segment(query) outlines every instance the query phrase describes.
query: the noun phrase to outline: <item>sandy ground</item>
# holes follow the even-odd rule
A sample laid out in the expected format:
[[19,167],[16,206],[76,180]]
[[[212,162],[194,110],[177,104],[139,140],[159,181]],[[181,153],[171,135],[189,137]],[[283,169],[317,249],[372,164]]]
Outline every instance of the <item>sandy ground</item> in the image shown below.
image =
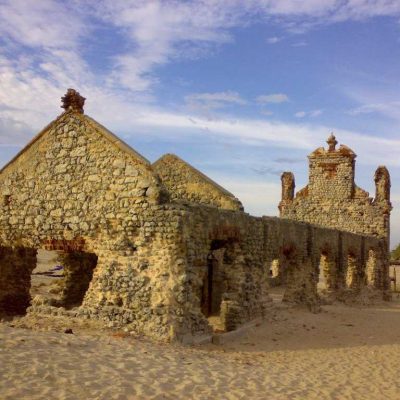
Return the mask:
[[[211,344],[191,347],[155,343],[119,332],[97,330],[92,326],[59,319],[30,320],[25,318],[0,323],[0,399],[214,399],[320,399],[400,399],[400,300],[396,297],[394,301],[367,308],[350,307],[338,304],[323,307],[322,313],[313,314],[301,309],[288,309],[279,304],[266,320],[239,337],[219,346]],[[72,327],[74,334],[63,334],[65,327]]]

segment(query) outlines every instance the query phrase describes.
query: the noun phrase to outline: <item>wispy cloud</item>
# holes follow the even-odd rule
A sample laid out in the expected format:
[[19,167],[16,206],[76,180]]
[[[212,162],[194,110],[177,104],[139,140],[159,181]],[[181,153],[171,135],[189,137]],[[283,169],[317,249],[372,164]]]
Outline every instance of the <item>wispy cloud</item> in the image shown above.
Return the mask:
[[21,0],[3,0],[0,5],[0,29],[3,38],[22,44],[29,47],[35,47],[47,50],[65,48],[76,49],[80,38],[84,37],[89,31],[89,25],[85,24],[81,16],[70,6],[65,2],[58,2],[50,0],[45,0],[29,2]]
[[309,44],[305,41],[300,41],[292,43],[292,45],[290,46],[295,47],[304,47],[308,45]]
[[268,103],[277,104],[287,102],[289,101],[289,97],[285,94],[281,93],[274,93],[276,94],[271,94],[261,95],[256,98],[256,101],[261,104],[270,104]]
[[246,10],[250,7],[245,5],[240,9],[236,0],[225,6],[218,2],[211,1],[189,2],[143,1],[127,2],[126,1],[101,1],[93,7],[98,18],[120,29],[124,33],[126,41],[130,44],[126,52],[115,56],[115,65],[109,83],[116,85],[121,85],[133,91],[148,90],[156,80],[151,74],[154,68],[180,58],[196,56],[196,49],[201,53],[206,45],[219,45],[233,40],[228,29],[242,24],[240,17],[246,15]]
[[306,116],[306,112],[304,111],[301,111],[297,112],[294,114],[296,118],[304,118]]
[[[129,105],[111,103],[100,110],[96,108],[96,115],[102,115],[101,122],[113,129],[119,125],[119,121],[123,121],[123,126],[129,126],[131,131],[146,128],[149,135],[156,137],[159,135],[164,136],[167,131],[173,133],[179,141],[179,136],[202,135],[206,132],[209,137],[218,137],[230,141],[235,138],[235,142],[250,146],[268,145],[286,149],[303,149],[310,151],[314,149],[318,143],[323,144],[332,130],[332,126],[326,126],[313,123],[290,123],[282,121],[261,119],[242,118],[223,116],[213,119],[206,118],[188,114],[181,114],[153,108],[135,108]],[[384,160],[387,165],[400,166],[398,155],[400,151],[400,139],[391,139],[366,135],[358,132],[340,129],[335,129],[335,135],[339,141],[357,150],[359,157],[359,162],[376,166]]]
[[303,161],[305,160],[298,158],[284,157],[280,157],[273,160],[273,161],[277,163],[288,164],[292,164],[305,162]]
[[261,109],[261,114],[265,116],[269,116],[268,117],[273,115],[273,112],[272,111],[267,109],[263,109],[262,111]]
[[230,105],[242,105],[247,103],[237,92],[229,91],[224,92],[204,93],[195,93],[185,96],[185,101],[189,109],[196,112],[206,113],[220,109]]
[[300,111],[295,113],[294,116],[297,118],[302,118],[309,117],[313,118],[318,116],[322,114],[323,112],[322,110],[318,109],[310,111]]
[[382,103],[366,104],[352,109],[347,112],[348,114],[353,115],[367,114],[376,113],[385,115],[396,120],[400,119],[400,101],[394,101],[392,102]]
[[280,177],[283,171],[282,169],[278,169],[270,166],[259,166],[255,167],[251,167],[250,169],[258,175],[264,176],[267,175],[271,175]]
[[275,44],[281,41],[282,39],[282,38],[275,36],[267,38],[267,43],[270,44]]

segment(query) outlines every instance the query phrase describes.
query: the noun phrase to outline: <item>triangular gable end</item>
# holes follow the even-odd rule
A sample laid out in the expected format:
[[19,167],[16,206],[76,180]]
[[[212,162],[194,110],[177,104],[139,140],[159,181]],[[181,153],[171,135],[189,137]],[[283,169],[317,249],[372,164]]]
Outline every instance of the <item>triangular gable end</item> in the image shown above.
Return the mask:
[[59,116],[42,129],[38,134],[34,136],[28,144],[22,149],[8,162],[0,169],[0,175],[4,172],[19,159],[27,153],[29,149],[37,143],[41,139],[59,124],[65,123],[67,118],[73,117],[81,119],[81,121],[87,124],[98,133],[105,138],[114,146],[128,155],[151,169],[151,162],[118,137],[102,125],[92,118],[86,115],[76,113],[72,111],[66,111]]
[[192,202],[196,203],[212,205],[222,209],[243,210],[242,204],[234,195],[197,169],[174,154],[165,154],[153,164],[153,168],[158,174],[162,181],[169,191],[172,199]]

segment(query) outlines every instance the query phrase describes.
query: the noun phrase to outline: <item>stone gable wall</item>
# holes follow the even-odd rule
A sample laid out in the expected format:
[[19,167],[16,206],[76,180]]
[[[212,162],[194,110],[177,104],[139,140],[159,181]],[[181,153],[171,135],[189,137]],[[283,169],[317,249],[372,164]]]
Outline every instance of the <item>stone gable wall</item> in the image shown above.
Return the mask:
[[27,238],[23,231],[36,232],[35,240],[43,241],[49,238],[72,238],[108,234],[112,236],[117,232],[134,231],[140,224],[142,211],[160,201],[162,188],[157,176],[152,170],[150,165],[116,147],[95,128],[92,123],[79,114],[66,113],[24,153],[0,173],[0,227],[2,232],[7,232],[8,240],[19,236]]
[[214,206],[222,209],[239,210],[244,210],[241,202],[233,195],[200,172],[173,154],[166,154],[153,164],[154,170],[158,173],[162,181],[169,191],[172,200],[177,201],[183,201]]

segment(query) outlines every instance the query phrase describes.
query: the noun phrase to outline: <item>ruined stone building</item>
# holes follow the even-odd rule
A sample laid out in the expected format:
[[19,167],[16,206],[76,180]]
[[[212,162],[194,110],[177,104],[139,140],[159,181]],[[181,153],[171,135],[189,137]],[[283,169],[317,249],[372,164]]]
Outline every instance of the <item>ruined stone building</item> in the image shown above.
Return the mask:
[[355,161],[356,155],[351,149],[343,145],[336,149],[337,142],[332,133],[327,141],[328,149],[321,147],[312,152],[309,156],[309,184],[294,195],[295,185],[294,175],[290,172],[282,173],[282,199],[279,206],[281,217],[311,223],[322,226],[335,228],[360,234],[364,234],[389,239],[391,202],[390,201],[390,178],[388,170],[383,166],[378,167],[375,173],[375,181],[376,191],[375,198],[369,197],[369,193],[355,185]]
[[[293,176],[284,177],[284,197],[281,203],[282,215],[292,218],[298,201],[298,214],[313,224],[278,217],[252,217],[244,212],[239,199],[173,154],[164,156],[154,164],[151,163],[82,111],[85,99],[72,89],[62,98],[65,111],[38,134],[18,155],[0,170],[0,314],[68,315],[76,318],[90,318],[163,340],[188,340],[199,335],[209,335],[213,329],[210,317],[217,318],[219,328],[228,331],[265,314],[272,305],[268,296],[271,269],[276,269],[274,279],[284,285],[284,301],[312,305],[318,304],[320,294],[316,290],[320,273],[320,264],[327,281],[327,291],[333,296],[343,293],[358,293],[364,287],[383,296],[388,287],[386,234],[388,234],[389,178],[386,170],[381,169],[377,176],[377,195],[374,202],[352,182],[355,154],[346,148],[318,151],[309,158],[314,170],[309,187],[295,198]],[[31,273],[36,266],[38,250],[57,250],[62,258],[64,278],[57,298],[30,297]],[[371,228],[353,229],[349,222],[339,219],[339,212],[329,208],[329,203],[317,201],[308,206],[314,198],[323,199],[330,186],[338,184],[338,195],[332,189],[330,196],[348,200],[348,216],[355,226],[362,226],[361,211]],[[329,224],[312,216],[312,207],[338,213],[338,230],[320,226]],[[330,176],[326,182],[317,176]]]

